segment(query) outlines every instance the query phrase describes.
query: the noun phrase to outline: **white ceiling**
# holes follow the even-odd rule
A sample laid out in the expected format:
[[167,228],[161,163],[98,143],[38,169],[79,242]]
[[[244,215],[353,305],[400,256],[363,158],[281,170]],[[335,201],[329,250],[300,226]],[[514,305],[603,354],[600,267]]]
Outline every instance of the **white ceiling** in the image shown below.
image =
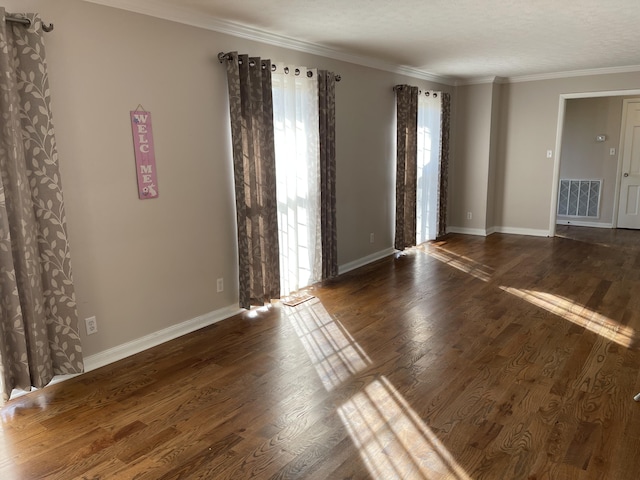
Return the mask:
[[297,49],[376,66],[398,67],[425,77],[444,77],[448,83],[473,81],[489,77],[553,76],[563,72],[603,69],[607,71],[640,71],[640,0],[299,0],[86,0],[253,38]]

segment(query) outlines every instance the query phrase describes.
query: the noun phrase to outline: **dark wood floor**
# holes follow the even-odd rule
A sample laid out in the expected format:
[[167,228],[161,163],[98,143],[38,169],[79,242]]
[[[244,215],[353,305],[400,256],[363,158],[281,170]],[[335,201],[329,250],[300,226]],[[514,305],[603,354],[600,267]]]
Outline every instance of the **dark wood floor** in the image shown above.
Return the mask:
[[275,306],[238,316],[117,363],[9,402],[0,412],[0,477],[4,479],[316,479],[609,479],[640,479],[640,404],[632,400],[640,390],[640,232],[561,227],[553,239],[495,234],[486,238],[455,235],[343,275],[338,280],[312,290],[317,297],[296,307]]

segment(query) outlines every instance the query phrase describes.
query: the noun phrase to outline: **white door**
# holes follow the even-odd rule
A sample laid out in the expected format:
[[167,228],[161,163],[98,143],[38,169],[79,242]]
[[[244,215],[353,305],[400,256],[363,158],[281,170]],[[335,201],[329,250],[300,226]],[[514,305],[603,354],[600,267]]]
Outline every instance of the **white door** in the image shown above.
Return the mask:
[[627,107],[626,119],[623,133],[621,177],[619,195],[617,228],[640,229],[640,102],[625,102]]

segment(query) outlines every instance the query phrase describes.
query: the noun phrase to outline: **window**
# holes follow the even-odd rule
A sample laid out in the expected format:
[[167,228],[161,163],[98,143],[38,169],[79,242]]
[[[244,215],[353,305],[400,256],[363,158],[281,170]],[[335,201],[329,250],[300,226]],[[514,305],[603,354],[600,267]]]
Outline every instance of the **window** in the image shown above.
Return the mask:
[[317,75],[315,70],[307,70],[313,74],[308,78],[306,69],[288,70],[278,64],[272,78],[274,133],[276,165],[277,201],[280,255],[281,295],[286,295],[320,280],[322,272],[321,257],[320,187],[318,93]]
[[435,239],[437,235],[437,223],[438,213],[437,209],[441,122],[441,95],[436,92],[421,92],[418,98],[417,144],[417,176],[416,209],[416,244]]

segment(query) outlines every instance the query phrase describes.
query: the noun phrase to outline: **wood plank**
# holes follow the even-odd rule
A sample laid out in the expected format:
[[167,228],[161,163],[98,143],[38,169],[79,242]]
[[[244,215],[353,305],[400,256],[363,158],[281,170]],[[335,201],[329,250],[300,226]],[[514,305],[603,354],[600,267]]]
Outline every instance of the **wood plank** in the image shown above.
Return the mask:
[[454,234],[363,267],[310,289],[317,299],[292,307],[275,305],[255,312],[255,318],[242,314],[95,371],[10,401],[0,412],[0,479],[130,478],[145,479],[345,478],[378,479],[394,478],[635,480],[640,477],[640,405],[631,399],[640,389],[640,260],[640,232],[560,227],[557,238],[548,239],[495,234],[485,238]]

